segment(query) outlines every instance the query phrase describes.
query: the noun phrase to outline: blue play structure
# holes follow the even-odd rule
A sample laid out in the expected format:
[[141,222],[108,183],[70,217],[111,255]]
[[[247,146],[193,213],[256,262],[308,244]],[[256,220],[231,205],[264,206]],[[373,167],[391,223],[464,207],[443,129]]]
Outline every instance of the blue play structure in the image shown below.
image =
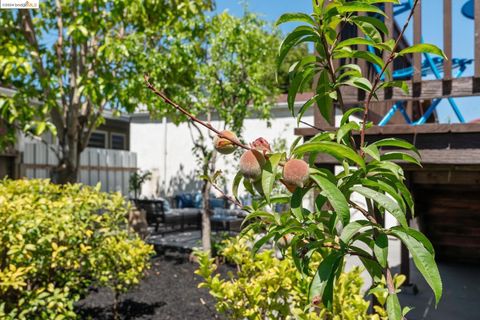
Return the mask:
[[462,8],[462,14],[466,17],[470,19],[474,19],[474,0],[468,0],[470,1],[466,2]]
[[[410,118],[405,109],[403,101],[399,101],[393,105],[378,125],[383,126],[387,124],[398,110],[409,125],[419,125],[424,124],[436,109],[442,99],[435,99],[422,116],[418,119],[414,121]],[[444,60],[442,58],[434,57],[427,53],[423,55],[425,59],[422,64],[422,76],[432,75],[437,79],[442,79],[443,67]],[[455,77],[461,77],[465,71],[468,65],[472,63],[473,59],[464,59],[452,58],[452,69],[456,71]],[[414,72],[413,66],[406,68],[394,70],[392,75],[393,79],[403,79],[412,77]],[[394,16],[411,10],[414,0],[407,0],[399,4],[394,6]],[[447,98],[448,102],[461,124],[466,122],[457,104],[453,98]],[[470,13],[473,17],[473,0],[471,0],[462,8],[462,12],[465,16],[470,17],[465,13]],[[374,65],[376,72],[380,73],[381,69],[376,65]],[[374,52],[374,48],[369,47],[370,52]],[[469,3],[471,3],[469,9],[468,7]],[[421,41],[423,42],[423,37]]]

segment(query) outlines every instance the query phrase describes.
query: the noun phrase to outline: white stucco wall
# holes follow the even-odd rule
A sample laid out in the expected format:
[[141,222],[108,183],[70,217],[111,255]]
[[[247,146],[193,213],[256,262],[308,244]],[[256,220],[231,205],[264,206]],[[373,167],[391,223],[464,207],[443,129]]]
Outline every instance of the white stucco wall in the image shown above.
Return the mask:
[[[172,196],[180,193],[200,191],[201,182],[195,172],[198,167],[195,157],[192,152],[193,144],[189,128],[186,123],[177,126],[165,119],[161,120],[152,120],[145,114],[140,114],[132,117],[131,121],[130,136],[131,151],[137,152],[137,162],[139,169],[152,171],[152,179],[144,184],[141,195],[146,197],[165,196]],[[271,126],[268,126],[266,121],[253,118],[245,119],[242,138],[247,142],[251,142],[259,137],[263,137],[272,144],[278,138],[285,139],[288,147],[295,140],[294,129],[296,125],[296,121],[284,106],[275,108],[272,112]],[[237,154],[225,155],[219,155],[217,161],[217,170],[222,170],[224,175],[227,179],[227,192],[231,190],[231,184],[237,169],[237,162],[241,152]],[[389,227],[397,224],[396,220],[388,213],[386,219],[386,225]],[[352,220],[365,219],[361,213],[356,210],[352,210]],[[363,197],[354,194],[352,199],[361,205],[365,206]],[[313,114],[309,113],[302,120],[313,124]],[[216,121],[212,121],[212,125],[217,128],[223,128],[223,123]],[[340,124],[341,114],[336,114],[336,124]],[[338,166],[335,173],[339,173],[342,168]]]
[[[150,170],[153,178],[145,184],[142,190],[142,195],[149,197],[157,195],[165,195],[170,196],[178,193],[200,191],[200,182],[195,173],[198,166],[192,151],[193,144],[188,124],[184,123],[178,126],[166,120],[154,121],[150,120],[147,115],[136,115],[131,119],[130,143],[131,151],[136,152],[138,156],[138,167],[142,170]],[[266,121],[255,118],[245,119],[242,137],[246,142],[251,142],[262,136],[272,144],[278,137],[286,140],[288,147],[296,137],[293,133],[296,123],[286,109],[282,108],[273,112],[269,127]],[[217,169],[222,171],[229,182],[228,187],[237,170],[236,161],[240,154],[218,155]],[[313,124],[313,114],[307,114],[303,120]],[[223,123],[216,121],[212,121],[212,125],[217,128],[223,128]]]

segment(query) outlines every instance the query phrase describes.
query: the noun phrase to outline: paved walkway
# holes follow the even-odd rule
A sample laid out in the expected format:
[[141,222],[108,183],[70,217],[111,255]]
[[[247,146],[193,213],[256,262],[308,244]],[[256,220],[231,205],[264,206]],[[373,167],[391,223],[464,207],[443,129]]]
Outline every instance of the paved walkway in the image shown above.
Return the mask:
[[435,308],[435,302],[433,293],[418,271],[415,268],[411,260],[412,275],[411,276],[411,282],[417,285],[420,292],[416,295],[412,295],[401,293],[400,298],[402,304],[416,307],[408,315],[409,320],[431,319],[440,320],[480,320],[480,266],[439,263],[439,269],[443,283],[443,296],[437,308]]
[[[407,320],[480,320],[480,265],[470,265],[439,263],[439,270],[442,278],[443,286],[443,297],[436,309],[433,292],[430,288],[414,265],[413,261],[410,260],[411,277],[410,282],[417,285],[419,292],[415,295],[406,290],[398,295],[403,306],[408,306],[415,308],[407,314]],[[392,239],[391,244],[389,247],[389,261],[394,272],[398,272],[400,263],[400,241],[397,239]],[[346,270],[348,270],[355,266],[360,265],[360,261],[355,257],[347,259]],[[362,274],[365,280],[364,290],[368,290],[371,282],[370,277],[366,271]]]

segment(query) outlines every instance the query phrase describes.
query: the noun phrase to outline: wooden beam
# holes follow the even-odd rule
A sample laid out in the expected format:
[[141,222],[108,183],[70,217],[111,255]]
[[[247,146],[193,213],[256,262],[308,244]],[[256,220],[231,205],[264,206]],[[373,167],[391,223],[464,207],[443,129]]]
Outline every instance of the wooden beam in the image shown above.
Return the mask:
[[[456,168],[449,171],[458,171],[457,167],[462,166],[477,166],[476,172],[480,172],[479,165],[480,167],[480,149],[419,149],[422,165],[426,166],[433,165],[452,166]],[[317,157],[315,163],[325,165],[341,165],[341,163],[336,159],[327,154],[320,153]],[[422,168],[420,167],[413,166],[403,161],[394,161],[404,166],[404,165],[412,171],[418,171]],[[466,172],[463,176],[467,177],[471,175],[471,171],[463,170]],[[381,138],[377,138],[372,140],[378,140]],[[476,178],[480,183],[480,179]],[[412,153],[413,156],[416,156]]]
[[[393,101],[434,99],[438,98],[459,97],[480,96],[480,82],[473,77],[454,78],[450,81],[438,80],[426,80],[414,84],[407,82],[408,89],[409,93],[405,93],[401,90],[397,88],[388,88],[383,90],[379,90],[377,94],[379,101]],[[357,104],[363,102],[358,100],[358,96],[365,96],[365,94],[360,94],[358,89],[351,87],[342,87],[342,94],[345,104]]]
[[[414,15],[413,27],[414,33],[414,44],[420,44],[422,35],[422,2],[423,1],[419,0],[418,4],[415,10]],[[422,79],[422,53],[414,53],[413,56],[413,65],[414,69],[413,82],[420,82]]]
[[[455,133],[467,133],[480,135],[480,123],[470,123],[466,124],[426,124],[419,126],[414,126],[406,124],[400,125],[374,126],[366,131],[366,136],[375,135],[415,135],[432,134]],[[317,130],[310,128],[295,128],[295,134],[305,136],[313,136],[319,132]],[[334,130],[335,128],[331,127],[326,130]],[[480,143],[480,139],[476,139],[478,143]],[[353,133],[358,135],[358,131]]]
[[474,74],[475,78],[480,78],[480,0],[475,0],[474,3],[474,26],[475,30],[474,37],[474,45],[475,43],[474,52],[474,57],[475,61]]
[[443,46],[445,54],[449,58],[444,60],[444,80],[452,80],[452,0],[444,0],[444,21],[443,38],[444,44]]

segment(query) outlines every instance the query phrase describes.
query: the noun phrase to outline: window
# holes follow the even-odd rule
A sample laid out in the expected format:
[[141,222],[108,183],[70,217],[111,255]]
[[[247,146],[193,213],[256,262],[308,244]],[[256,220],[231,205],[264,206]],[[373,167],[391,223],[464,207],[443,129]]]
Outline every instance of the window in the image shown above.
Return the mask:
[[107,137],[106,132],[105,132],[96,131],[91,134],[88,144],[88,147],[97,148],[106,148]]
[[125,134],[113,133],[111,135],[111,148],[114,149],[121,150],[125,150],[126,148],[126,138]]

